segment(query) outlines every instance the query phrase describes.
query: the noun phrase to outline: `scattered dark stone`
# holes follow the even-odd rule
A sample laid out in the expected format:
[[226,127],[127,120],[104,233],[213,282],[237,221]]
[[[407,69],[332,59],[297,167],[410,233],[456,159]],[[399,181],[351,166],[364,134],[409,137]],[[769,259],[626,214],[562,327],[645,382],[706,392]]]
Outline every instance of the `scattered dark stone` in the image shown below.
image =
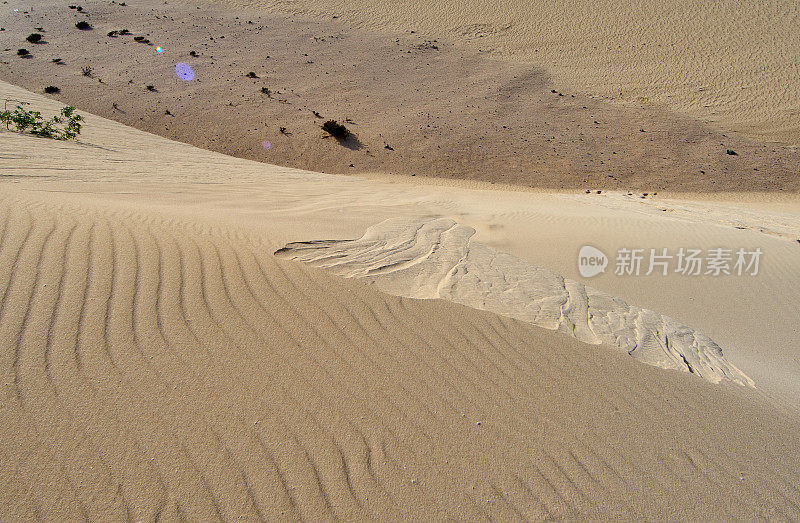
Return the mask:
[[552,93],[554,94],[558,92],[554,89],[552,89],[551,92]]
[[601,190],[597,190],[596,193],[597,194],[601,194],[602,192]]
[[58,87],[52,86],[48,86],[44,88],[44,92],[47,94],[54,94],[60,92],[60,90]]

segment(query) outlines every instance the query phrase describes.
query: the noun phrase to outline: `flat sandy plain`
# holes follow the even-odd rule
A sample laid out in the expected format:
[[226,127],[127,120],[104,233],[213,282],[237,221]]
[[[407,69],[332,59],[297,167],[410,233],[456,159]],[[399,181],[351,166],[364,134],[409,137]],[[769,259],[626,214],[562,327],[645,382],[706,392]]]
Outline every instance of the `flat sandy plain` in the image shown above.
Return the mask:
[[[554,166],[566,185],[550,184],[546,164],[504,181],[476,156],[456,167],[458,141],[442,131],[426,148],[447,150],[449,174],[410,177],[405,159],[429,154],[400,146],[402,113],[387,86],[381,101],[393,150],[383,148],[381,118],[345,110],[364,149],[322,138],[312,105],[288,97],[301,83],[300,59],[285,79],[287,107],[270,114],[273,99],[241,103],[242,118],[259,106],[271,119],[235,136],[221,105],[204,113],[195,102],[214,99],[202,86],[177,82],[152,46],[109,39],[105,32],[124,23],[134,34],[153,15],[199,25],[228,17],[232,28],[259,15],[277,22],[298,5],[214,13],[184,6],[86,4],[94,32],[78,33],[42,2],[35,16],[52,17],[45,44],[30,45],[34,59],[10,58],[3,77],[27,88],[0,82],[0,97],[26,101],[48,116],[70,101],[87,117],[78,142],[62,142],[0,131],[0,520],[371,519],[800,518],[800,366],[796,306],[800,301],[800,210],[791,145],[760,145],[756,138],[714,129],[697,117],[666,107],[638,109],[571,92],[542,75],[540,110],[567,123],[585,105],[618,121],[613,140],[632,154],[631,177],[615,186],[590,167],[579,178],[569,166],[581,162],[578,149],[557,150],[573,163]],[[577,252],[588,243],[611,255],[622,247],[762,249],[757,276],[615,276],[612,269],[589,280],[578,275]],[[710,176],[724,191],[687,179],[672,165],[661,172],[643,165],[681,129],[697,129],[698,146],[680,149],[673,158],[707,159]],[[296,169],[305,157],[315,169],[366,153],[368,145],[376,160],[356,177]],[[477,50],[464,75],[482,75],[484,96],[515,63],[495,57],[492,71]],[[386,38],[376,10],[375,26],[341,27],[343,38]],[[30,30],[4,11],[1,37],[16,42]],[[243,82],[256,93],[260,79],[226,78],[198,64],[218,91],[223,83]],[[625,139],[650,133],[650,124],[664,126],[647,154]],[[65,60],[56,83],[43,68],[54,48]],[[215,117],[222,146],[200,142]],[[333,114],[336,96],[358,92],[359,76],[350,89],[327,87]],[[121,71],[135,68],[135,88],[120,91]],[[63,87],[56,98],[38,94],[44,82]],[[102,21],[124,9],[155,14]],[[469,54],[469,48],[444,43],[438,51]],[[269,134],[285,120],[295,136]],[[413,103],[435,105],[428,87]],[[273,149],[245,153],[272,138]],[[92,65],[94,78],[79,74],[83,65]],[[409,32],[402,46],[420,43]],[[381,156],[402,151],[403,160]]]

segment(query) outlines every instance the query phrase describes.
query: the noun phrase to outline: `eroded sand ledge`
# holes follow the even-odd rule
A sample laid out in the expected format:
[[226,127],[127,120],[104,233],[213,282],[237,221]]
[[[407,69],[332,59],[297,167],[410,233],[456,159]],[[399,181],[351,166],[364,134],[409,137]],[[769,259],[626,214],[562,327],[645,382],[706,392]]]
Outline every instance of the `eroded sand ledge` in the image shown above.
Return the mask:
[[291,243],[274,253],[279,257],[298,260],[327,269],[341,276],[367,278],[383,290],[402,296],[427,299],[439,298],[504,315],[568,334],[586,343],[595,344],[604,343],[621,348],[638,360],[663,368],[691,372],[716,384],[724,379],[748,386],[755,386],[753,381],[723,357],[722,349],[709,337],[657,312],[629,305],[620,299],[494,249],[470,241],[476,230],[449,219],[424,220],[390,219],[370,227],[358,240],[335,240]]

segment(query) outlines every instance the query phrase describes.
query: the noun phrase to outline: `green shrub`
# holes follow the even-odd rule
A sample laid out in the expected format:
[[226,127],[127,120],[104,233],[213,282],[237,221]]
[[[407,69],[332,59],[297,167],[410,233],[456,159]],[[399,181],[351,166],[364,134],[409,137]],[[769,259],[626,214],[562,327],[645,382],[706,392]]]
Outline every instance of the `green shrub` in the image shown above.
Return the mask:
[[328,120],[322,125],[322,129],[327,132],[332,136],[340,140],[344,140],[348,137],[350,133],[348,129],[343,125],[334,120]]
[[[82,127],[80,123],[84,118],[75,113],[75,108],[70,106],[62,108],[59,116],[55,116],[49,121],[44,120],[39,111],[26,111],[19,104],[13,111],[7,110],[0,112],[0,121],[6,124],[7,130],[12,122],[18,132],[28,132],[34,135],[62,140],[73,139],[78,136]],[[56,127],[57,124],[64,124],[63,128]]]

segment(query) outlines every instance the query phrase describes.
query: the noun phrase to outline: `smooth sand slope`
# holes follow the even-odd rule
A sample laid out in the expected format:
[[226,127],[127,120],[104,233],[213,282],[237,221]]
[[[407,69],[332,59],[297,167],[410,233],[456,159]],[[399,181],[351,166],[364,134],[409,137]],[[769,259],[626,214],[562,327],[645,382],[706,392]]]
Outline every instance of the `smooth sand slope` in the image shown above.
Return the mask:
[[[444,31],[415,32],[357,27],[352,18],[313,17],[290,13],[304,3],[267,10],[249,10],[230,6],[135,0],[124,6],[93,0],[83,3],[81,13],[56,0],[33,0],[25,5],[10,3],[0,13],[0,78],[38,93],[51,84],[62,90],[53,97],[91,112],[169,138],[230,155],[280,165],[338,174],[386,173],[493,182],[555,189],[663,191],[800,191],[800,151],[790,147],[770,145],[722,130],[658,104],[623,106],[587,96],[584,83],[570,87],[554,78],[551,62],[501,59],[470,47],[459,35]],[[355,136],[342,144],[327,137],[319,126],[330,117],[346,123]],[[553,40],[553,53],[564,51],[562,64],[581,55],[562,50],[562,43],[585,38],[585,28],[568,39]],[[633,81],[657,81],[660,89],[682,90],[683,84],[661,83],[669,67]],[[184,82],[174,74],[177,61],[192,65],[196,79]],[[24,39],[41,26],[45,43],[30,44]],[[94,29],[85,32],[75,28],[76,21],[89,21]],[[130,35],[107,37],[108,31],[129,29]],[[437,6],[426,2],[410,19]],[[28,59],[15,56],[21,46],[31,51]],[[757,60],[753,56],[731,57],[734,62]],[[479,16],[480,5],[464,16]],[[764,72],[758,82],[777,76]],[[146,38],[151,44],[137,43],[133,38]],[[770,98],[769,108],[780,105]]]
[[800,59],[796,36],[800,30],[800,5],[787,0],[674,0],[662,1],[594,0],[590,1],[528,0],[475,1],[434,0],[421,4],[414,0],[228,0],[211,4],[249,6],[328,18],[335,15],[365,27],[402,29],[455,38],[485,52],[529,61],[553,74],[557,89],[571,89],[626,105],[651,104],[666,105],[674,110],[762,140],[800,145],[800,128],[798,124],[800,89],[796,66]]
[[[624,222],[671,241],[733,238],[769,249],[771,261],[759,283],[780,300],[795,301],[796,242],[759,231],[756,222],[742,230],[690,217],[653,216],[628,203],[573,195],[553,195],[400,184],[323,175],[245,161],[197,149],[88,115],[80,143],[63,143],[0,131],[0,480],[0,519],[324,519],[620,517],[800,518],[800,419],[784,384],[766,379],[771,368],[783,367],[794,377],[795,344],[760,353],[762,368],[752,362],[765,347],[744,343],[725,355],[756,381],[756,389],[645,365],[612,346],[587,344],[524,322],[442,300],[419,300],[388,295],[360,280],[342,278],[299,262],[278,259],[271,253],[294,240],[359,238],[369,226],[393,216],[416,218],[449,217],[474,227],[481,242],[490,230],[498,248],[574,278],[572,242],[590,232],[594,222],[608,234],[594,237],[600,248],[625,239]],[[740,292],[756,311],[766,306],[747,280],[668,282],[675,289],[663,294],[693,318],[655,307],[646,296],[667,281],[612,282],[605,275],[591,284],[619,296],[638,288],[636,304],[660,311],[706,332],[721,326],[704,302]],[[46,113],[60,107],[52,101],[2,83],[1,94],[27,100]],[[760,328],[741,311],[724,325],[731,334]],[[789,336],[777,307],[772,336]],[[680,299],[689,288],[700,305]],[[547,235],[566,234],[559,244]]]

